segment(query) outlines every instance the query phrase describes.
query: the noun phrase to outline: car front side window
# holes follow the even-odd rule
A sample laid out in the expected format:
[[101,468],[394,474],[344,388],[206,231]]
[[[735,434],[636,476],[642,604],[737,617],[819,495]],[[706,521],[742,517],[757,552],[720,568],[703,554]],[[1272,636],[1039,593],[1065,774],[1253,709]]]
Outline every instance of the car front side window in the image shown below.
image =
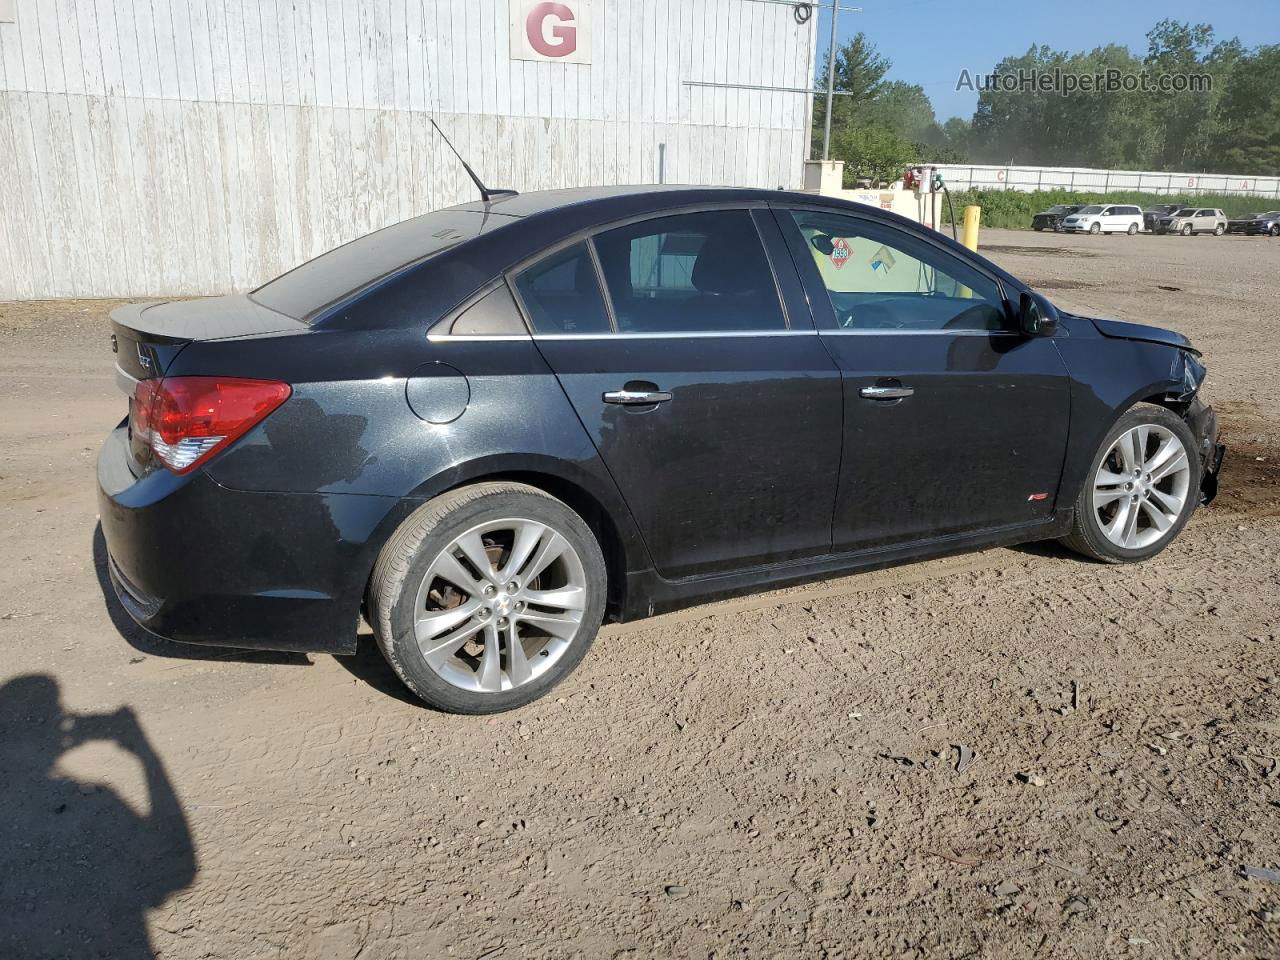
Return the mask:
[[843,215],[823,212],[794,211],[790,212],[830,300],[838,328],[843,330],[964,331],[999,331],[1011,329],[1000,284],[958,257],[902,230]]

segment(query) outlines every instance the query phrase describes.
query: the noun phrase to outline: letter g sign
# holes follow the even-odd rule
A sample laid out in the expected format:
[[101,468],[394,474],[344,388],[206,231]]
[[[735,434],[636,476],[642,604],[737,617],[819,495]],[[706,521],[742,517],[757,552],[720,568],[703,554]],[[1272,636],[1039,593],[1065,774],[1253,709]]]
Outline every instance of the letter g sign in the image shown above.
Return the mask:
[[510,0],[511,55],[513,59],[557,62],[590,63],[590,0],[568,0],[564,3],[553,0]]

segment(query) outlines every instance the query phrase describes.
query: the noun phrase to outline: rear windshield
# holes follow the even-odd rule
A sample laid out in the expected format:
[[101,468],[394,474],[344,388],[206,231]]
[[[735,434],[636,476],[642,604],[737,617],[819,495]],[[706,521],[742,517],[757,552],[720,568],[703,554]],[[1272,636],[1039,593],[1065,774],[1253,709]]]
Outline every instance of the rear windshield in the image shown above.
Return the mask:
[[478,212],[446,209],[404,221],[358,238],[302,264],[251,292],[250,298],[268,308],[296,319],[310,322],[327,307],[406,266],[424,260],[493,228],[513,221],[505,216],[485,216]]

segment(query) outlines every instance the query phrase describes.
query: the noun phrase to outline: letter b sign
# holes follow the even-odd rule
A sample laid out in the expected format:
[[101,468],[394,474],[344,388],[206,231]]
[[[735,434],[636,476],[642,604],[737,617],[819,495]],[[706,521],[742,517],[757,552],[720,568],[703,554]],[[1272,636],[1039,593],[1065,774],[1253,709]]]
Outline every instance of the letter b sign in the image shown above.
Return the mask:
[[511,55],[513,59],[577,63],[590,63],[590,0],[510,0]]

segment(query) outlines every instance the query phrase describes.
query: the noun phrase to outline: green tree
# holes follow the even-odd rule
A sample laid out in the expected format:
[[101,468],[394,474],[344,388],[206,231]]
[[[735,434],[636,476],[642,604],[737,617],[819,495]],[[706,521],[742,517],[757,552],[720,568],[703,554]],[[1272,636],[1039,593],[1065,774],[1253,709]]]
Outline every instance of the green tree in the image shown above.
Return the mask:
[[1259,47],[1251,56],[1242,57],[1238,68],[1232,72],[1229,83],[1221,95],[1219,139],[1223,146],[1219,166],[1222,172],[1272,176],[1280,176],[1280,45]]

